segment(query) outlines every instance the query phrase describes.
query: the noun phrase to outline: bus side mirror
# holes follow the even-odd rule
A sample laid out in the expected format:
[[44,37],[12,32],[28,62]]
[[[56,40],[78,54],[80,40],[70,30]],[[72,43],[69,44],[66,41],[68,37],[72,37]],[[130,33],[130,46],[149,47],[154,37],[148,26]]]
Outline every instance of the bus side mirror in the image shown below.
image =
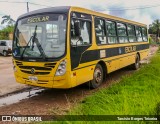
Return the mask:
[[74,27],[75,35],[76,37],[80,37],[81,35],[80,22],[81,21],[75,21]]

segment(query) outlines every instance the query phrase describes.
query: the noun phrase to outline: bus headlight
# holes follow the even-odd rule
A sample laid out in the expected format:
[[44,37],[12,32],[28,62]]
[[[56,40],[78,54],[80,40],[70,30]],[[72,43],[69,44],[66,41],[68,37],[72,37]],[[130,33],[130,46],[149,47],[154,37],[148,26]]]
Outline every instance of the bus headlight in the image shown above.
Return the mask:
[[67,64],[66,60],[63,60],[59,65],[58,67],[55,75],[57,76],[61,76],[61,75],[65,74],[66,70],[66,64]]

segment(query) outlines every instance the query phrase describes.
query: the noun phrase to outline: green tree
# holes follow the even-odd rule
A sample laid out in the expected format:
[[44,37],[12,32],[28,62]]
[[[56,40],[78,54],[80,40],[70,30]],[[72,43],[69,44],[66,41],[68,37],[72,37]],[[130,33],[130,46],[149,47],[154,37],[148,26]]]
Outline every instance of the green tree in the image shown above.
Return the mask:
[[8,40],[9,38],[9,34],[12,33],[13,33],[14,29],[14,25],[11,26],[9,25],[1,30],[0,31],[0,40]]
[[3,29],[2,30],[2,31],[10,33],[13,33],[14,29],[15,26],[13,25],[9,26],[11,25],[8,26]]
[[158,42],[158,39],[160,35],[160,20],[158,19],[157,19],[153,21],[152,24],[149,25],[149,33],[154,34],[156,34],[156,42]]
[[1,24],[5,24],[6,23],[8,25],[14,25],[15,24],[15,20],[12,19],[10,15],[6,15],[2,17],[3,19],[1,23]]

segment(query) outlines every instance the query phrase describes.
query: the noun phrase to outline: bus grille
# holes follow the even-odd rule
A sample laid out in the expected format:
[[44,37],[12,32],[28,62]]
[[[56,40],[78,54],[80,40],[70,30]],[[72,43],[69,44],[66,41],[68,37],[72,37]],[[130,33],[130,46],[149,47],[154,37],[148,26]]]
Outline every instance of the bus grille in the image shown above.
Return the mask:
[[28,69],[26,70],[30,69],[29,70],[33,68],[36,70],[44,70],[51,71],[53,69],[51,68],[42,67],[32,66],[19,66],[19,68],[24,69]]
[[[43,75],[51,73],[49,72],[36,72],[33,74],[38,75]],[[32,74],[31,71],[21,70],[23,72],[28,74]]]
[[17,66],[23,65],[22,64],[22,62],[16,61],[15,61]]
[[[20,69],[23,73],[31,74],[40,75],[45,75],[50,74],[50,73],[54,67],[55,67],[56,63],[47,63],[43,65],[45,66],[25,66],[27,65],[24,66],[22,62],[20,62],[16,61],[16,64]],[[34,69],[34,73],[31,72],[31,69]]]

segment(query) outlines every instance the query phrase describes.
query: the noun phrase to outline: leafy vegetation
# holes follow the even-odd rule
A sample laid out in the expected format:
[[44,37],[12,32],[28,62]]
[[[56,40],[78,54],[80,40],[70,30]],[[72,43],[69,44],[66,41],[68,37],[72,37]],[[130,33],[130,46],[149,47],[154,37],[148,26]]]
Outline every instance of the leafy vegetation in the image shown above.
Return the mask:
[[8,40],[9,39],[9,35],[11,32],[12,34],[14,30],[14,26],[12,25],[13,26],[8,26],[1,30],[0,31],[0,39],[3,40]]
[[156,42],[158,42],[158,38],[160,37],[160,20],[158,19],[156,19],[156,21],[155,19],[153,23],[149,25],[149,31],[148,29],[149,34],[156,34]]
[[13,34],[15,21],[12,19],[10,15],[6,15],[1,18],[3,19],[1,23],[1,24],[5,24],[7,26],[1,30],[0,31],[0,39],[2,40],[6,40],[10,39],[9,35],[12,34]]
[[151,37],[149,37],[149,44],[152,45],[158,45],[159,43],[160,42],[156,42],[155,38]]

